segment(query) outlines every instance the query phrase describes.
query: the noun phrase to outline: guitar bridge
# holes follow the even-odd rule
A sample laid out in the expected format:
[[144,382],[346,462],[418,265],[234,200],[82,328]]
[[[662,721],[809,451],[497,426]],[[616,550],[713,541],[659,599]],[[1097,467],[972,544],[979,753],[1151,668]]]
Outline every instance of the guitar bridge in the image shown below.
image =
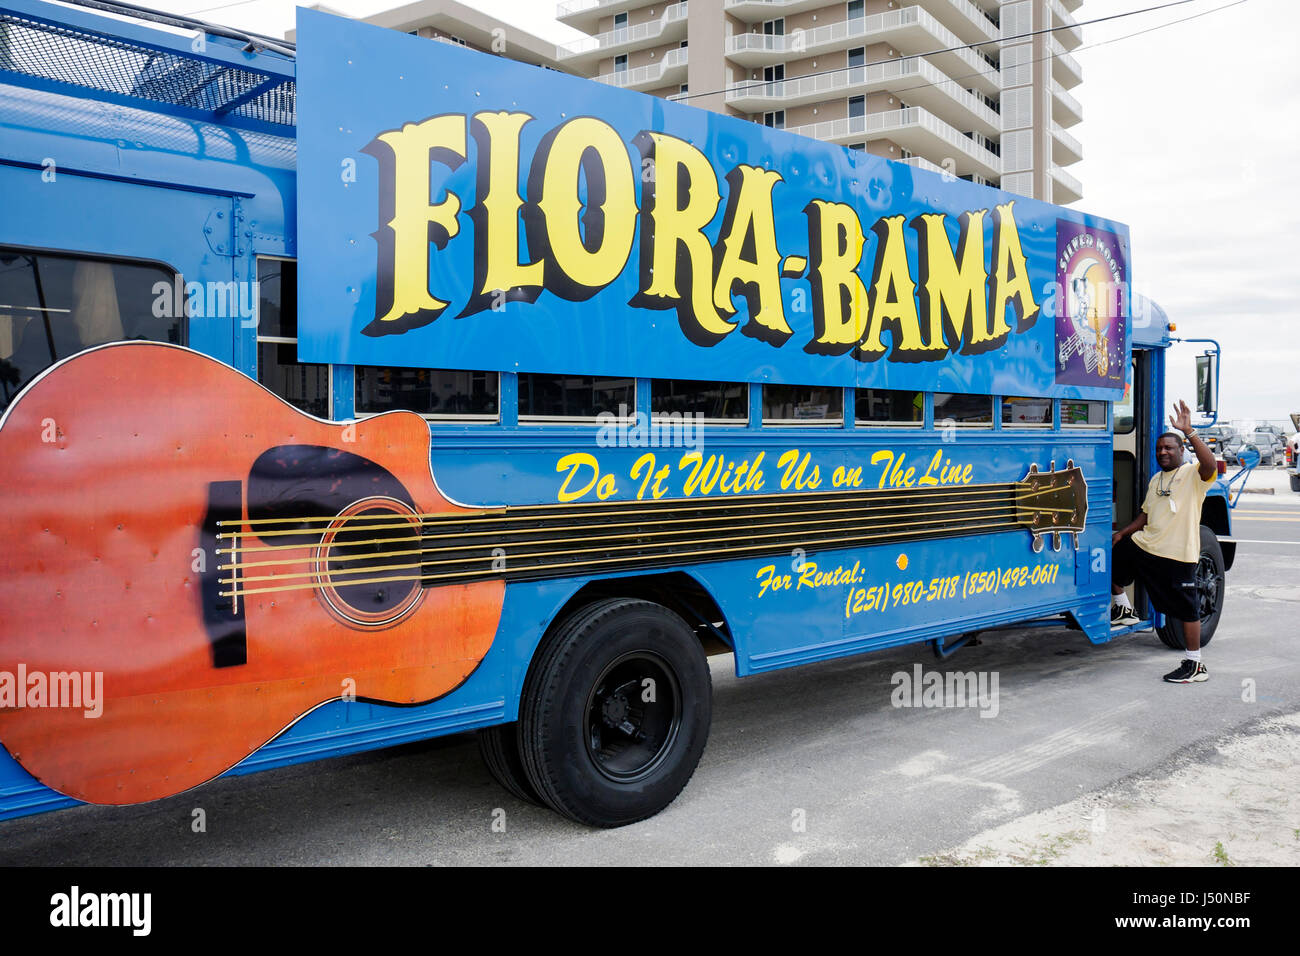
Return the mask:
[[[222,522],[227,528],[238,525],[242,518],[242,484],[239,480],[208,483],[208,508],[201,528],[200,541],[204,564],[200,574],[203,623],[208,635],[214,668],[238,666],[247,663],[247,642],[245,620],[238,593],[234,553],[230,554],[230,577],[223,580],[221,573],[222,560],[217,550],[238,548],[239,537],[229,535],[224,539],[219,538]],[[230,592],[226,597],[221,596],[223,590]]]

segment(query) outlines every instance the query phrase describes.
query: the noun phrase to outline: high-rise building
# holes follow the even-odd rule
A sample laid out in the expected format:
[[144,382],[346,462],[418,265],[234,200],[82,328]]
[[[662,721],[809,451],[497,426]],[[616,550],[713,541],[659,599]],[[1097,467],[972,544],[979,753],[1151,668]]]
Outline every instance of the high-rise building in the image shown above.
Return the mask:
[[456,43],[776,127],[1059,204],[1080,200],[1083,186],[1066,168],[1082,159],[1082,144],[1068,130],[1082,121],[1080,104],[1070,91],[1082,82],[1081,68],[1070,52],[1083,42],[1074,14],[1083,0],[680,0],[566,0],[558,5],[558,20],[588,35],[557,46],[453,0],[422,0],[369,18],[369,22],[442,41]]

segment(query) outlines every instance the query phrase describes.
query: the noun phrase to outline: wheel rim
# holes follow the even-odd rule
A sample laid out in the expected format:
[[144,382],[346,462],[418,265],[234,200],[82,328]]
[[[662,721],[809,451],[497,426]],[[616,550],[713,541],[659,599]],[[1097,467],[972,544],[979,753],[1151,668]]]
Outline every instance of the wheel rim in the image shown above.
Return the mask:
[[681,729],[682,711],[680,686],[672,669],[662,657],[649,651],[636,651],[621,656],[606,667],[594,684],[586,708],[585,742],[589,758],[603,776],[620,783],[629,783],[645,778],[661,764],[674,745]]
[[1213,614],[1218,602],[1222,578],[1218,573],[1215,564],[1209,555],[1202,553],[1196,569],[1195,578],[1199,618],[1202,623],[1208,620]]

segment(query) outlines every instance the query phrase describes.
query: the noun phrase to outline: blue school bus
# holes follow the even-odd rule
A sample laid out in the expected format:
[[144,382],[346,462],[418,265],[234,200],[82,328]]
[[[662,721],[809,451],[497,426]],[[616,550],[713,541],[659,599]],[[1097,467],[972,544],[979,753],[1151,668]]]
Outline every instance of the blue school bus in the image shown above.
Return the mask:
[[[979,632],[1032,624],[1080,632],[1093,644],[1152,625],[1176,649],[1182,633],[1136,597],[1142,625],[1110,628],[1109,534],[1137,513],[1163,425],[1167,317],[1129,294],[1131,250],[1123,224],[703,111],[304,10],[296,45],[111,3],[0,0],[0,483],[10,517],[0,552],[0,819],[86,803],[125,804],[166,797],[213,779],[475,729],[490,771],[512,793],[591,826],[620,826],[659,812],[684,788],[704,752],[710,721],[709,654],[731,653],[740,676],[924,641],[945,657]],[[1227,489],[1221,483],[1203,507],[1202,642],[1212,638],[1234,554]]]

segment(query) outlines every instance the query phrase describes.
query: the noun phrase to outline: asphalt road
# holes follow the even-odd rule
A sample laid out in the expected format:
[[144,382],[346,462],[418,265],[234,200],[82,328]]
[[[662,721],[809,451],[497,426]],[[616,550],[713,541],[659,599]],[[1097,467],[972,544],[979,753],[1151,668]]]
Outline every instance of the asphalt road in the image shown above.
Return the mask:
[[[716,708],[709,746],[694,779],[673,805],[650,821],[613,831],[592,831],[515,800],[496,786],[480,762],[473,737],[463,736],[214,782],[193,792],[150,805],[121,808],[85,807],[0,824],[0,864],[201,865],[250,864],[644,864],[903,863],[963,842],[987,828],[1177,762],[1180,752],[1266,716],[1300,710],[1300,499],[1279,471],[1252,477],[1252,486],[1274,485],[1275,495],[1244,494],[1233,518],[1240,549],[1228,582],[1225,616],[1204,657],[1212,678],[1202,685],[1168,685],[1159,680],[1179,659],[1148,631],[1093,648],[1076,631],[999,631],[940,665],[924,646],[737,680],[729,656],[712,658]],[[891,676],[916,664],[933,669],[998,673],[998,715],[986,719],[977,708],[894,708]],[[205,811],[206,833],[191,832],[194,809]],[[1254,682],[1254,701],[1243,700],[1248,680]]]

